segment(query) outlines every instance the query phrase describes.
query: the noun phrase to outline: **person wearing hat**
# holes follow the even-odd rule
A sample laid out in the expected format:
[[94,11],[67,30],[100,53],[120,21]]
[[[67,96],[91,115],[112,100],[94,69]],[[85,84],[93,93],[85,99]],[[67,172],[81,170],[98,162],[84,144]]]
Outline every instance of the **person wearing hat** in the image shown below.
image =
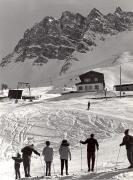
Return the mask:
[[123,140],[121,144],[119,145],[121,146],[125,145],[126,147],[127,153],[127,157],[130,164],[131,165],[127,168],[133,168],[133,136],[129,135],[129,129],[126,129],[124,133],[125,135],[123,138]]
[[23,160],[21,157],[21,156],[18,152],[16,157],[12,157],[12,159],[16,162],[14,163],[15,175],[15,179],[21,178],[20,171],[20,164]]
[[[87,144],[87,155],[88,169],[88,173],[91,169],[91,171],[94,171],[95,161],[95,153],[96,149],[99,150],[99,145],[97,141],[94,137],[94,134],[91,134],[90,137],[91,138],[89,138],[84,141],[80,141],[80,143],[85,144]],[[92,160],[92,165],[90,169],[90,166]]]
[[61,175],[63,175],[64,165],[65,164],[66,171],[66,175],[68,175],[68,159],[69,157],[71,161],[71,154],[69,146],[69,144],[65,138],[64,141],[63,139],[59,149],[59,153],[61,161]]
[[51,176],[51,164],[53,160],[53,149],[54,148],[50,147],[50,141],[46,141],[46,147],[44,147],[42,154],[44,157],[44,158],[46,165],[46,176]]
[[39,156],[40,156],[40,153],[38,152],[34,149],[34,145],[33,144],[31,145],[26,146],[22,149],[21,150],[21,151],[23,154],[22,153],[23,157],[22,155],[23,159],[23,163],[25,175],[25,177],[31,177],[30,172],[31,157],[32,153],[33,152]]

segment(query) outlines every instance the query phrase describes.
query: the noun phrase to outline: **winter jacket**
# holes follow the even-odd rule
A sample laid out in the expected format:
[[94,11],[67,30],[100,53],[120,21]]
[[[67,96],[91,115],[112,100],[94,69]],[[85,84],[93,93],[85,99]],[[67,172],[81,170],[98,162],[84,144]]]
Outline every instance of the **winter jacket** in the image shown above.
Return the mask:
[[20,151],[23,153],[23,157],[28,156],[30,156],[31,158],[32,152],[33,152],[38,155],[40,156],[40,153],[39,153],[35,150],[33,146],[26,146]]
[[71,156],[70,147],[69,149],[68,145],[61,145],[59,149],[60,159],[68,160],[68,156],[71,160]]
[[46,146],[43,150],[42,155],[44,156],[44,160],[47,162],[49,162],[53,161],[53,148],[52,148],[48,146]]
[[88,139],[85,140],[87,141],[81,141],[82,144],[87,144],[87,152],[95,152],[97,147],[97,151],[99,149],[99,145],[96,139],[92,138],[88,138]]
[[125,135],[121,144],[120,143],[121,146],[125,145],[126,147],[126,149],[130,149],[132,147],[133,149],[133,136],[129,135]]
[[14,166],[15,168],[16,169],[20,167],[20,163],[24,160],[20,157],[12,157],[12,158],[15,162]]

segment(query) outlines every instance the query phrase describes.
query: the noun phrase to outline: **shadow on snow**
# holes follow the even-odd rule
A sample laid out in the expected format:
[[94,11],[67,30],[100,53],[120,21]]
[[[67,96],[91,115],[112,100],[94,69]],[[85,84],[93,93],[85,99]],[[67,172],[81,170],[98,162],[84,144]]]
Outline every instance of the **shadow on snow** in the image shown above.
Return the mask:
[[90,179],[93,180],[97,180],[110,179],[120,174],[127,172],[133,172],[133,169],[130,169],[125,168],[117,170],[116,170],[105,172],[96,173],[92,173],[87,175],[79,176],[81,177],[76,178],[76,180],[86,180]]

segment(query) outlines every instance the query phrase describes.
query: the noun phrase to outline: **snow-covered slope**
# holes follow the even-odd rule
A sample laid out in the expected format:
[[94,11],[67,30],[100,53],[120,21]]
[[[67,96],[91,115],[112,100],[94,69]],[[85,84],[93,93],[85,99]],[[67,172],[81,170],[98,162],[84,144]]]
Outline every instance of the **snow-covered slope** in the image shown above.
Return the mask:
[[[2,164],[0,166],[2,169],[0,175],[1,179],[6,180],[6,179],[11,180],[14,178],[13,169],[13,163],[10,159],[13,154],[21,149],[25,144],[34,143],[38,151],[41,152],[46,140],[50,140],[55,152],[54,155],[54,166],[55,172],[58,176],[60,173],[60,162],[58,153],[58,149],[63,138],[67,138],[71,144],[72,160],[69,164],[69,169],[70,175],[66,179],[79,179],[83,180],[87,178],[94,179],[118,179],[123,176],[126,180],[133,176],[133,172],[126,173],[127,170],[121,170],[121,172],[112,171],[111,169],[115,167],[119,149],[119,145],[122,140],[123,132],[126,128],[130,128],[131,131],[133,127],[133,107],[132,98],[114,98],[106,100],[105,99],[91,100],[91,106],[90,111],[86,110],[89,94],[84,94],[75,97],[71,95],[63,96],[51,94],[47,94],[51,87],[47,88],[36,88],[31,90],[34,95],[41,95],[40,99],[32,102],[24,101],[19,101],[17,105],[12,101],[6,100],[0,103],[0,108],[2,111],[0,117],[0,123],[1,129],[0,133],[1,137],[1,142],[0,151]],[[83,159],[83,169],[81,172],[81,148],[79,142],[80,139],[84,140],[88,137],[90,133],[94,133],[99,142],[100,147],[97,165],[97,174],[87,174],[86,155],[86,146],[82,147]],[[43,160],[34,156],[32,159],[31,172],[32,176],[37,176],[41,177],[43,174]],[[128,165],[125,148],[122,147],[117,167],[122,168],[127,167]],[[62,178],[54,176],[54,170],[52,170],[53,179],[62,179]],[[1,166],[4,162],[5,167],[4,170]],[[21,167],[22,178],[23,176],[23,167]]]
[[64,76],[74,79],[80,74],[81,74],[90,70],[95,69],[96,71],[103,72],[105,75],[105,82],[106,86],[112,89],[114,85],[119,83],[119,79],[120,73],[119,68],[121,64],[122,70],[122,83],[132,83],[133,73],[132,75],[133,61],[133,31],[127,31],[113,36],[107,36],[105,41],[99,41],[97,42],[98,46],[97,46],[90,52],[85,53],[87,54],[81,54],[77,52],[75,52],[74,56],[80,61],[74,62],[73,61],[72,65],[68,70]]

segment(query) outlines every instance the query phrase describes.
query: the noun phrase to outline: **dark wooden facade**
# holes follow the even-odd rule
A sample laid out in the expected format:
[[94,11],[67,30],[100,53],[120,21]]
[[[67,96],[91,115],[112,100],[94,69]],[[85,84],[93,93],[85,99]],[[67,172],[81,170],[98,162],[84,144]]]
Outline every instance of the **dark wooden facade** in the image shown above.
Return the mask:
[[81,82],[76,84],[77,90],[78,91],[93,91],[104,90],[105,84],[104,78],[104,74],[98,72],[92,71],[90,71],[86,73],[79,76],[79,77],[81,81]]
[[133,91],[133,84],[123,84],[121,85],[115,85],[114,88],[116,91],[121,91],[119,90],[124,91]]

